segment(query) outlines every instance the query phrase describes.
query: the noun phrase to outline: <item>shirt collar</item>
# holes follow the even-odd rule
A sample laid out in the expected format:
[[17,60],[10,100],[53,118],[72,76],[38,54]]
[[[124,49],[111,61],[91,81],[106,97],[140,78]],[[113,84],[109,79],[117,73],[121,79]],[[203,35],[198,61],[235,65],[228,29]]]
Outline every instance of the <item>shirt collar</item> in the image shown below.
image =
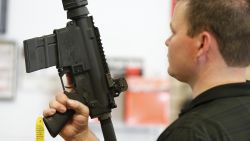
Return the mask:
[[212,101],[217,99],[233,97],[246,96],[250,96],[250,81],[245,81],[247,82],[239,83],[233,83],[216,86],[202,93],[194,99],[181,110],[180,116],[181,116],[190,111],[194,108],[201,105]]

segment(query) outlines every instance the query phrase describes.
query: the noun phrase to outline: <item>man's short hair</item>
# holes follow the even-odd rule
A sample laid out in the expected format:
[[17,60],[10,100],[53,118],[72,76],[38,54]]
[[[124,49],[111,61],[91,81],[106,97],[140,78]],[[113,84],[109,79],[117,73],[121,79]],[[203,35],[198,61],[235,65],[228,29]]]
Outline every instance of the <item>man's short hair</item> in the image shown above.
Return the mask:
[[187,11],[186,15],[189,29],[187,34],[192,37],[203,31],[208,31],[214,35],[218,43],[220,52],[228,66],[240,67],[244,67],[250,65],[250,0],[176,0],[179,1],[187,1]]

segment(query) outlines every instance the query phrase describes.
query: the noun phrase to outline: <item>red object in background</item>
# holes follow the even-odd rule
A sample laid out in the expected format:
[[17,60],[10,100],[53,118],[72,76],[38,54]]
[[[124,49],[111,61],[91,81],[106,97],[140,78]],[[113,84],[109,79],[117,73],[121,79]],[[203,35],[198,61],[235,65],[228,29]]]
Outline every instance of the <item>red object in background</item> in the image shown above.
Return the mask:
[[173,14],[174,9],[176,2],[176,0],[172,0],[171,7],[171,17]]
[[148,93],[138,92],[137,93],[131,92],[127,92],[126,94],[125,119],[127,124],[132,125],[137,125],[156,124],[168,124],[169,118],[168,114],[169,102],[169,97],[168,93],[157,93],[151,92],[153,93],[146,92]]
[[129,90],[126,92],[125,97],[125,120],[126,124],[131,125],[164,125],[168,124],[169,120],[169,105],[170,99],[168,91],[167,93],[168,87],[168,82],[167,80],[159,79],[147,79],[140,77],[135,77],[133,78],[129,78],[127,79],[129,87]]
[[135,76],[142,76],[142,69],[139,67],[126,67],[125,70],[125,75],[126,77]]

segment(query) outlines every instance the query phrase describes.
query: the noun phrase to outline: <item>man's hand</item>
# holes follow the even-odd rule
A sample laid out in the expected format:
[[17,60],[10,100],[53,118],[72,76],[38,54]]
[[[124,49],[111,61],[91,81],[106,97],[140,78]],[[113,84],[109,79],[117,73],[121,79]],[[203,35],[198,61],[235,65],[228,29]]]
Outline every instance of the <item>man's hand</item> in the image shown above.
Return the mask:
[[60,134],[66,141],[96,141],[98,140],[96,136],[92,133],[88,127],[89,109],[86,105],[83,104],[78,101],[69,99],[64,93],[60,93],[55,97],[56,98],[49,103],[49,108],[45,110],[44,109],[43,115],[46,117],[51,116],[57,112],[64,113],[67,109],[71,109],[75,111],[75,113],[72,118],[72,119],[68,121],[68,122],[61,131]]

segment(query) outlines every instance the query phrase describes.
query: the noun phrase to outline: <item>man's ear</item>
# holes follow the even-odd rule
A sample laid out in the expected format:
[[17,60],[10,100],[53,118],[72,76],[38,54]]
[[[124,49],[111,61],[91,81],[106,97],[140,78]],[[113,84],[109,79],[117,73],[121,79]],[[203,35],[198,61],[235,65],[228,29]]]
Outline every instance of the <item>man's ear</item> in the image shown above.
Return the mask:
[[211,46],[212,36],[209,32],[204,31],[202,32],[199,34],[198,33],[197,39],[198,37],[197,52],[197,57],[200,57],[204,55],[206,56],[209,51]]

